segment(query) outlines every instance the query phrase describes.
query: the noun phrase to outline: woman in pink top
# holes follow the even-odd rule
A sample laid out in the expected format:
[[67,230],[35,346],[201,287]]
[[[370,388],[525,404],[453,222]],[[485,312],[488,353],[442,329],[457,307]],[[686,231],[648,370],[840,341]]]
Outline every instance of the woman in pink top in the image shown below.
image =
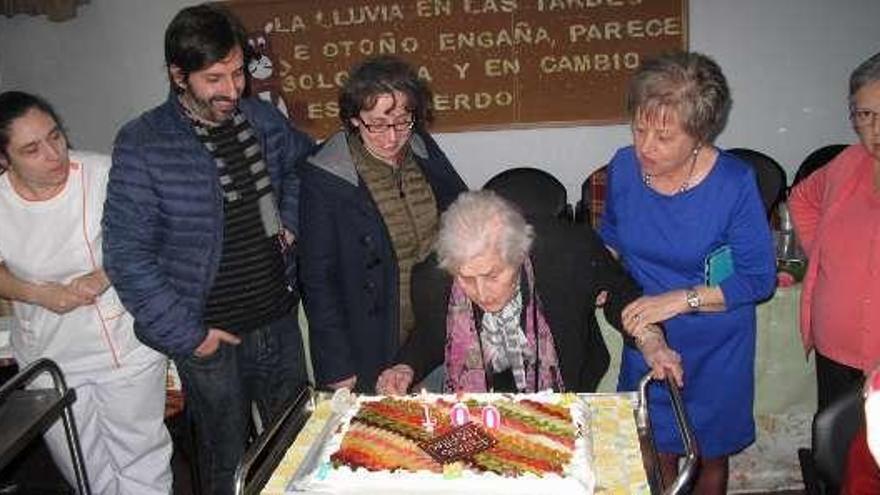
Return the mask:
[[815,349],[819,410],[823,409],[837,397],[863,382],[865,372],[871,370],[880,358],[880,233],[880,94],[880,52],[861,64],[851,75],[849,97],[850,118],[861,142],[847,148],[830,163],[801,182],[792,191],[789,204],[797,233],[808,255],[809,261],[801,302],[801,333],[806,350]]

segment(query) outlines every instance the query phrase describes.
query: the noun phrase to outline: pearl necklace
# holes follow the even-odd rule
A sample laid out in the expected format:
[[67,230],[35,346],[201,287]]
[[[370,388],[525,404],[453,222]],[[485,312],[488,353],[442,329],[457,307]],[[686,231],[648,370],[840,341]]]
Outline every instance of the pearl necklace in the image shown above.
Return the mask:
[[[688,190],[691,186],[690,182],[693,176],[695,170],[695,166],[701,146],[698,145],[692,152],[693,157],[691,161],[688,174],[677,190],[676,194],[682,193]],[[654,175],[650,173],[644,172],[643,175],[643,182],[648,188],[654,189],[652,183]]]

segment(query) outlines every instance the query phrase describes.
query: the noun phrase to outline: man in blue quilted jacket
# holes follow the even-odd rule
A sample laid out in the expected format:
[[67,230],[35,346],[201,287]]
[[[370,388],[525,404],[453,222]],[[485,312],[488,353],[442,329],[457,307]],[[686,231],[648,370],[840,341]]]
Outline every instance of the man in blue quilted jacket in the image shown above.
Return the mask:
[[306,378],[302,342],[296,320],[295,266],[293,253],[298,217],[298,182],[293,164],[313,146],[310,138],[297,130],[270,104],[244,96],[248,47],[243,27],[231,14],[218,5],[204,4],[180,10],[165,32],[165,54],[171,89],[168,101],[126,124],[116,137],[103,220],[105,268],[127,309],[135,316],[135,332],[143,342],[173,358],[180,374],[188,410],[195,422],[203,493],[232,493],[234,471],[244,451],[250,431],[251,404],[255,402],[263,423],[270,421]]

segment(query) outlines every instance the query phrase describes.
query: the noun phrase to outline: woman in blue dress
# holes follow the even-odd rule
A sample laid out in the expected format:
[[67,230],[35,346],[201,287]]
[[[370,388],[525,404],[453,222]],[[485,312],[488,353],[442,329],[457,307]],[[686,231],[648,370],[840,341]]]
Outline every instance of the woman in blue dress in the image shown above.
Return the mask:
[[[618,150],[609,167],[608,199],[599,232],[607,246],[615,251],[646,294],[623,310],[624,328],[638,341],[652,337],[648,324],[663,322],[669,346],[681,354],[684,367],[683,399],[698,442],[701,456],[693,493],[725,493],[728,476],[728,456],[748,446],[755,439],[753,409],[756,324],[755,304],[771,295],[775,281],[775,263],[771,236],[751,166],[712,145],[725,123],[731,96],[721,68],[708,56],[685,52],[665,55],[644,63],[633,77],[628,88],[627,109],[632,119],[633,146]],[[674,479],[683,449],[667,393],[655,385],[650,392],[652,427],[665,481]],[[618,389],[635,390],[639,379],[651,370],[635,347],[624,346]]]

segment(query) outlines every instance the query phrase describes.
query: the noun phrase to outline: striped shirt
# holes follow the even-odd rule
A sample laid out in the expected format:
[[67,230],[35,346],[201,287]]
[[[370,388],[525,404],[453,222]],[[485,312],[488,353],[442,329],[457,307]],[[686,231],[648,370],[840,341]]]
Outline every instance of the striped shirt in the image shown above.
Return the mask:
[[207,327],[242,333],[265,326],[289,312],[295,302],[285,276],[285,263],[280,247],[281,223],[271,183],[259,141],[248,121],[241,113],[237,113],[233,118],[217,127],[209,127],[194,121],[193,126],[200,139],[215,159],[224,200],[224,234],[220,265],[206,303],[204,321]]

